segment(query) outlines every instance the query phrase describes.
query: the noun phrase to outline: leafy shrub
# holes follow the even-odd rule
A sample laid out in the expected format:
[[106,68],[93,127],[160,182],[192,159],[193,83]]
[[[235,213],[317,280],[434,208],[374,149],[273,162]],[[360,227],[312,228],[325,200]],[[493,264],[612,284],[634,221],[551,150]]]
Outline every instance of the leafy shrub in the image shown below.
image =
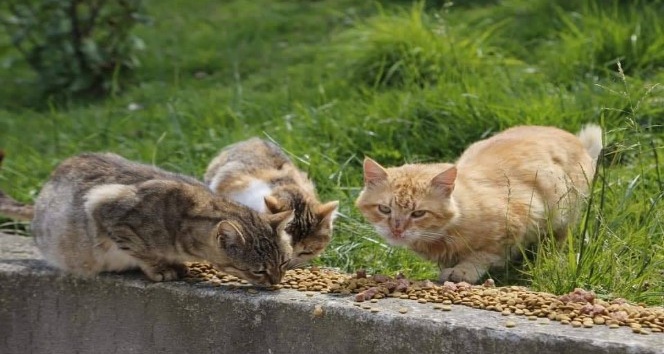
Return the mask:
[[92,0],[4,0],[0,8],[0,21],[11,38],[12,43],[22,55],[30,66],[38,75],[40,87],[45,93],[96,95],[107,93],[115,88],[114,81],[117,76],[137,67],[139,62],[133,53],[144,46],[142,41],[129,33],[136,23],[145,22],[147,18],[142,14],[142,0],[120,0],[114,1]]

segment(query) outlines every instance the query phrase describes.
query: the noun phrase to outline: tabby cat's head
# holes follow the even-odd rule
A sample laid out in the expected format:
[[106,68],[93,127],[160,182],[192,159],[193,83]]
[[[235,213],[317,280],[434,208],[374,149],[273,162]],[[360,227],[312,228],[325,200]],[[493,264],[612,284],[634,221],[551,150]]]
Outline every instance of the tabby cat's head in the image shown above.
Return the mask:
[[356,205],[363,215],[390,244],[402,246],[406,246],[417,241],[434,241],[441,238],[445,229],[457,215],[457,209],[451,196],[456,178],[456,168],[451,164],[410,164],[386,169],[370,158],[364,158],[364,188],[356,201]]
[[297,193],[288,197],[288,200],[280,200],[273,196],[269,196],[265,197],[265,202],[269,211],[273,213],[279,213],[285,210],[294,210],[294,219],[286,226],[286,231],[292,238],[293,255],[289,267],[295,267],[304,263],[318,256],[325,248],[331,240],[333,223],[338,205],[338,201],[334,201],[322,204],[314,200],[308,199]]
[[218,269],[246,280],[256,285],[265,286],[275,285],[281,282],[292,256],[291,236],[284,230],[293,217],[293,212],[289,211],[270,215],[265,215],[250,210],[233,220],[224,220],[217,225],[216,240],[218,246],[222,251],[218,259],[209,259]]

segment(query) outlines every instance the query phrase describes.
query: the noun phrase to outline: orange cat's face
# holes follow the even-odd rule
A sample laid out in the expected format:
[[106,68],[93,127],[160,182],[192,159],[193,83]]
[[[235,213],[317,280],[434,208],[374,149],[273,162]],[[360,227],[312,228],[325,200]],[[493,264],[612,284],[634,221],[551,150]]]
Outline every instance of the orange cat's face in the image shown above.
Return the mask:
[[441,238],[446,227],[456,215],[456,207],[451,197],[456,176],[456,168],[450,164],[418,165],[407,165],[385,169],[370,158],[365,158],[364,165],[364,189],[355,203],[363,215],[390,244],[402,246],[407,246],[415,241],[436,240]]

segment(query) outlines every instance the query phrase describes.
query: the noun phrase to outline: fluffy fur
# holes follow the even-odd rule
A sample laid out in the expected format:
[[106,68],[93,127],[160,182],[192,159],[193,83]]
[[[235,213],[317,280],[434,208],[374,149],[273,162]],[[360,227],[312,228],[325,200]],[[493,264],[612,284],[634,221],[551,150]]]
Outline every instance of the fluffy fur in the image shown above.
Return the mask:
[[[168,172],[155,167],[132,162],[113,154],[84,154],[65,160],[56,168],[38,196],[34,208],[23,205],[25,213],[17,216],[24,219],[32,217],[32,231],[38,247],[48,262],[63,270],[87,277],[105,271],[120,271],[139,267],[151,280],[158,281],[175,279],[186,271],[184,261],[208,261],[221,270],[245,279],[257,285],[273,285],[281,281],[292,252],[291,239],[284,229],[292,217],[292,212],[264,215],[215,195],[202,183],[192,178]],[[5,205],[9,197],[0,201],[0,213],[17,203]]]
[[565,239],[570,224],[577,219],[580,201],[588,194],[589,184],[595,172],[595,164],[602,147],[602,130],[597,126],[591,125],[584,128],[577,136],[554,127],[526,126],[515,127],[473,144],[463,153],[456,163],[422,164],[410,164],[385,169],[369,157],[364,160],[364,188],[356,202],[363,215],[390,244],[410,248],[425,258],[437,262],[441,268],[441,280],[476,282],[492,267],[502,267],[507,260],[520,254],[519,247],[536,243],[542,233],[552,230],[558,240]]
[[218,156],[211,161],[203,179],[213,191],[261,212],[270,213],[279,213],[288,210],[294,210],[294,220],[285,228],[292,237],[293,257],[290,267],[294,267],[319,255],[331,240],[333,222],[338,205],[338,200],[323,204],[317,198],[313,183],[309,180],[304,172],[300,171],[276,144],[256,138],[252,138],[245,141],[239,142],[222,149]]

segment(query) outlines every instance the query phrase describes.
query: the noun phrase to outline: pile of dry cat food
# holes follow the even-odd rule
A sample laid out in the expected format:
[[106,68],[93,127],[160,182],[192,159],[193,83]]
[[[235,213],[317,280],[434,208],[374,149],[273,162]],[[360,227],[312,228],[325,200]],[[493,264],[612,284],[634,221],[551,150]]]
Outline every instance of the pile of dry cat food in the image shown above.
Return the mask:
[[[620,299],[608,301],[596,298],[594,293],[580,289],[562,296],[532,291],[520,286],[496,287],[490,279],[481,285],[472,285],[463,282],[459,283],[446,282],[441,285],[428,281],[411,281],[402,276],[368,275],[363,271],[358,271],[355,275],[345,274],[332,270],[314,267],[306,269],[289,270],[281,283],[269,290],[285,288],[293,289],[311,294],[315,292],[351,295],[358,304],[367,301],[375,302],[382,298],[397,298],[416,301],[420,303],[434,303],[434,309],[446,311],[452,310],[452,305],[461,305],[498,312],[504,315],[524,315],[530,320],[545,318],[576,327],[590,328],[596,325],[605,325],[615,329],[621,326],[630,326],[633,332],[641,334],[660,333],[664,332],[664,307],[648,307],[632,304]],[[214,286],[225,284],[231,287],[245,286],[247,282],[236,277],[219,272],[206,264],[192,263],[186,280],[192,282],[202,282]],[[258,292],[254,287],[248,287],[249,292]]]

